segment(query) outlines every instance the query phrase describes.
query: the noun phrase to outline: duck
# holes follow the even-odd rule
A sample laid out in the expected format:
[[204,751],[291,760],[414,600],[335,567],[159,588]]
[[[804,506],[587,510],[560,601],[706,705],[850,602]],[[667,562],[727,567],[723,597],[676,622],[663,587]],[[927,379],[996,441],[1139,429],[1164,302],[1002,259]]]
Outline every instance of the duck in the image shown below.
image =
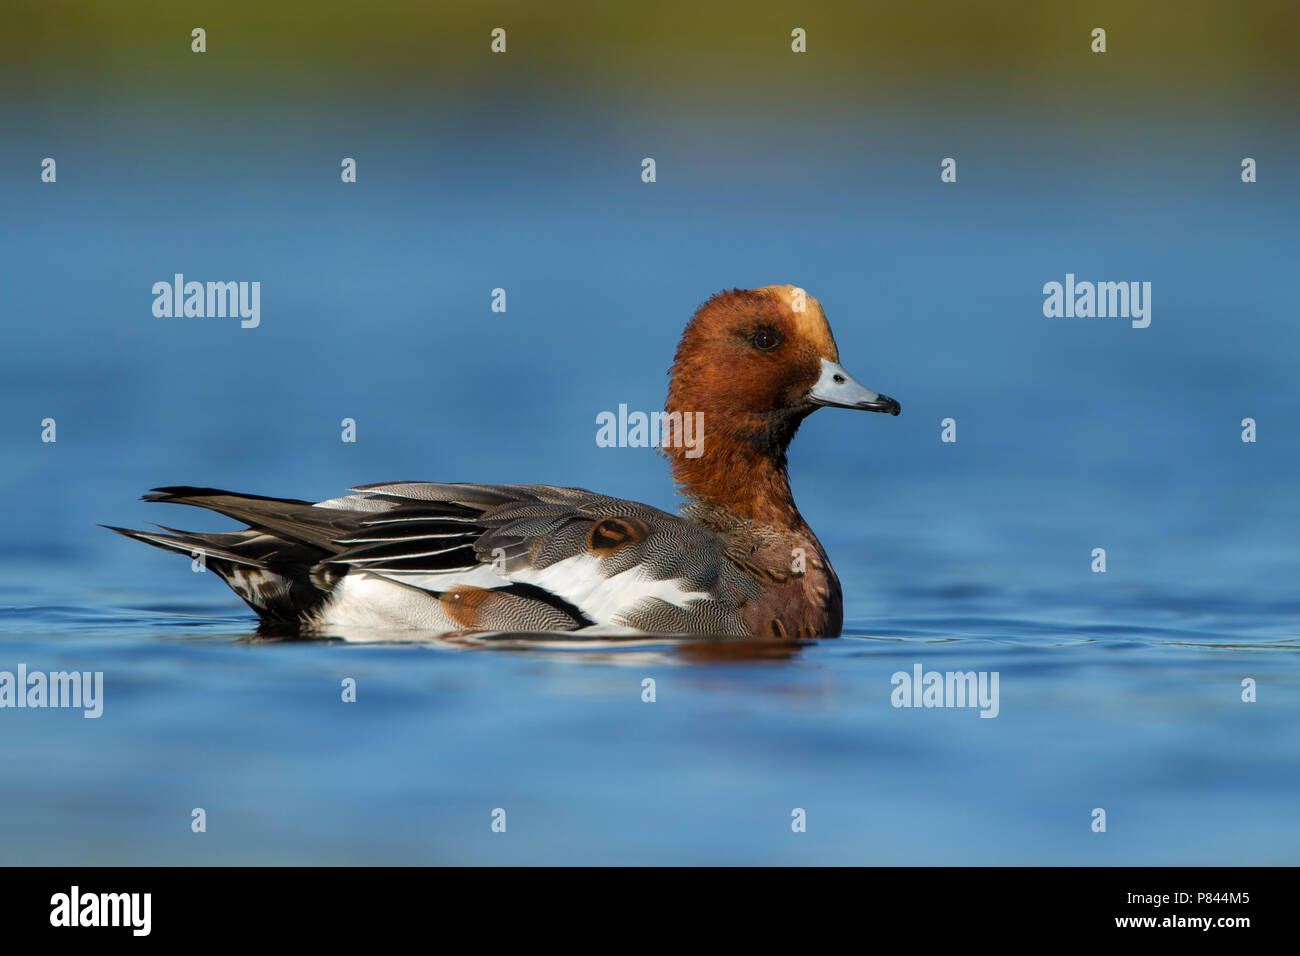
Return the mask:
[[[671,370],[661,446],[683,501],[678,513],[570,486],[400,481],[357,486],[341,497],[315,502],[188,486],[158,487],[142,499],[206,508],[247,526],[234,532],[195,533],[158,525],[158,532],[104,526],[130,538],[190,557],[218,575],[259,617],[259,633],[320,634],[351,629],[414,630],[436,634],[574,632],[574,636],[622,631],[659,635],[793,641],[840,636],[843,624],[843,591],[827,553],[795,505],[788,476],[787,450],[803,420],[822,406],[900,415],[900,403],[859,383],[841,366],[836,343],[821,304],[798,286],[780,285],[718,292],[698,307],[681,336]],[[700,422],[703,430],[693,441],[682,441],[682,422]]]

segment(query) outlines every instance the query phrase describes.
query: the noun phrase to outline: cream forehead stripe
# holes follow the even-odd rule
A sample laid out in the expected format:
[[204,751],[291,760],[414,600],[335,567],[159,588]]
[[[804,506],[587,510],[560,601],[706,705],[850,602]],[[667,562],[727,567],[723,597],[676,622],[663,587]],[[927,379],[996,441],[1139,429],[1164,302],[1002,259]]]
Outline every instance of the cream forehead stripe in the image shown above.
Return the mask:
[[767,293],[779,299],[788,309],[795,322],[795,326],[801,336],[812,342],[817,346],[823,357],[838,361],[838,351],[831,333],[828,321],[818,300],[799,287],[791,285],[775,285],[758,288],[756,291]]

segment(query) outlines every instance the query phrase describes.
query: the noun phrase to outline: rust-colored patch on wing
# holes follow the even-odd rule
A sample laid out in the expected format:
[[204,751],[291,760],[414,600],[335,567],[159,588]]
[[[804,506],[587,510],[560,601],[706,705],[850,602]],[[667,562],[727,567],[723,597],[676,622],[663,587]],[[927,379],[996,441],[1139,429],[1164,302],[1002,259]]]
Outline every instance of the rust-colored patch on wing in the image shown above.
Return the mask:
[[476,628],[481,617],[480,610],[494,595],[493,590],[467,585],[462,585],[441,593],[439,599],[445,613],[456,623],[467,630]]
[[644,541],[650,534],[649,526],[642,520],[632,517],[612,517],[603,519],[594,524],[588,535],[586,544],[589,551],[602,558],[611,556],[623,548]]

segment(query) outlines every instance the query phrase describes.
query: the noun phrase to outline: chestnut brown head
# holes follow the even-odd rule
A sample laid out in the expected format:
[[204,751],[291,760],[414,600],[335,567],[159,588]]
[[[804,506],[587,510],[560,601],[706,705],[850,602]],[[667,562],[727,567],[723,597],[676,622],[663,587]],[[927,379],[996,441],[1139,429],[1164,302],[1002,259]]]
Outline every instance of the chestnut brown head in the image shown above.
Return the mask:
[[720,508],[732,516],[774,526],[796,528],[803,525],[790,493],[786,473],[786,450],[804,417],[824,405],[899,414],[899,403],[860,385],[839,364],[838,350],[820,303],[797,286],[770,286],[752,290],[734,290],[717,294],[699,308],[683,333],[671,373],[663,451],[671,458],[674,477],[684,494],[696,503]]
[[801,289],[786,285],[717,293],[698,309],[681,338],[673,368],[667,407],[670,412],[703,412],[707,431],[717,434],[718,428],[782,452],[803,418],[820,406],[827,405],[899,414],[898,402],[860,386],[839,364],[838,350],[820,303]]

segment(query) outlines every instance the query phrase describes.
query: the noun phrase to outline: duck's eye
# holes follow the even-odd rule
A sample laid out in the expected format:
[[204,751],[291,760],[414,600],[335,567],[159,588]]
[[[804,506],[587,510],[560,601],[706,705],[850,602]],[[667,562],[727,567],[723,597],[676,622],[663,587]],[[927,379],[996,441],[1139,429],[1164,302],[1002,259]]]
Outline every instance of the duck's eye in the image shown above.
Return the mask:
[[780,337],[775,331],[768,329],[759,329],[753,335],[751,341],[755,348],[762,351],[770,351],[776,348],[780,343]]

